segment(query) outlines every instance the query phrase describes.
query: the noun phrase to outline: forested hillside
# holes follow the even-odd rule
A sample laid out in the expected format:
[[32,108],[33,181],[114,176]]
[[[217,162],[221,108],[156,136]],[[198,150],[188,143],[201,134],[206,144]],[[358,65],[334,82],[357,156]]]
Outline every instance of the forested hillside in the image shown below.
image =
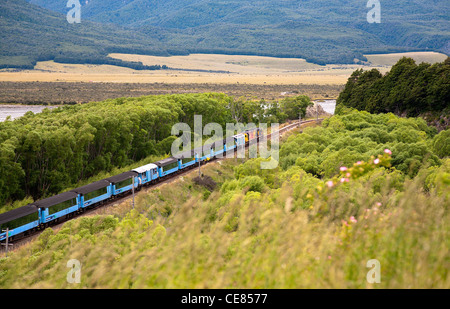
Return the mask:
[[161,69],[161,65],[146,66],[139,62],[129,62],[107,57],[108,53],[114,52],[137,53],[143,53],[159,55],[168,55],[164,47],[155,39],[131,30],[125,30],[115,25],[107,25],[86,21],[80,24],[69,24],[65,16],[28,3],[24,0],[0,0],[0,68],[21,68],[32,69],[37,61],[53,60],[64,63],[77,63],[108,64],[148,70]]
[[58,14],[41,9],[22,0],[0,0],[2,18],[1,55],[5,66],[31,65],[38,59],[52,59],[56,57],[50,50],[62,53],[59,59],[80,61],[80,56],[87,62],[89,58],[94,63],[107,63],[104,58],[108,52],[117,52],[167,55],[195,53],[220,53],[303,58],[318,64],[337,63],[353,63],[367,60],[362,54],[422,50],[449,53],[450,29],[448,20],[449,10],[446,1],[412,1],[402,0],[382,4],[382,24],[369,24],[365,18],[369,10],[366,1],[357,2],[348,0],[331,1],[319,0],[300,1],[295,0],[275,1],[262,0],[256,1],[176,0],[82,1],[82,23],[69,25],[65,19],[68,9],[66,0],[29,0],[34,4],[56,11]]
[[341,105],[367,111],[371,113],[386,113],[391,112],[396,114],[415,117],[420,115],[428,117],[430,121],[438,119],[436,126],[444,129],[449,127],[450,105],[450,57],[443,62],[431,65],[426,63],[416,64],[412,58],[403,58],[383,76],[376,68],[369,71],[357,70],[352,74],[337,101],[337,110]]

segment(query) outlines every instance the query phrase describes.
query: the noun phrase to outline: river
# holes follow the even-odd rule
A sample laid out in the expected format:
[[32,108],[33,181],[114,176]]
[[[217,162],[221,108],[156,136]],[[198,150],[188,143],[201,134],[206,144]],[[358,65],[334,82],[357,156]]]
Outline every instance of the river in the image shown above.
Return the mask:
[[16,119],[24,115],[26,112],[31,111],[34,113],[40,113],[43,109],[48,108],[55,108],[55,106],[33,105],[6,105],[0,104],[0,122],[2,122],[9,116],[11,116],[11,120]]
[[329,113],[333,115],[335,113],[336,101],[337,100],[325,100],[323,101],[316,101],[325,111],[325,112]]
[[[11,120],[16,119],[24,115],[26,112],[31,111],[34,113],[39,113],[45,108],[55,108],[55,106],[33,105],[6,105],[0,104],[0,122],[4,121],[8,117],[6,116],[11,116]],[[317,101],[322,107],[325,111],[331,114],[334,114],[336,104],[336,100],[326,100],[322,101]]]

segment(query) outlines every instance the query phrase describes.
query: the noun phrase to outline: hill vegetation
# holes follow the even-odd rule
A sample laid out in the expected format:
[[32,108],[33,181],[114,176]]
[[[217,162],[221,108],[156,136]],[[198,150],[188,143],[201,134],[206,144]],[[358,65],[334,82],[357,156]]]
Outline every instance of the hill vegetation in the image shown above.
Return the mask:
[[[203,171],[208,183],[195,180],[196,172],[172,183],[137,195],[135,210],[126,202],[105,210],[103,214],[76,219],[66,223],[59,230],[47,229],[35,241],[0,260],[0,287],[6,288],[339,288],[449,288],[447,262],[449,258],[448,219],[450,164],[447,151],[440,160],[433,146],[442,133],[438,135],[420,119],[403,119],[391,114],[379,115],[347,110],[345,114],[334,116],[324,122],[322,127],[308,128],[301,134],[292,134],[282,143],[280,166],[274,170],[260,170],[261,158],[239,162],[233,159],[206,165]],[[67,261],[78,258],[82,266],[80,284],[67,283]],[[377,259],[381,266],[381,283],[375,284],[367,282],[367,261]],[[306,173],[305,156],[316,159],[323,172]],[[329,155],[325,159],[321,157],[318,147]],[[393,132],[383,140],[385,131]],[[418,148],[425,151],[412,154]]]
[[441,130],[449,127],[450,105],[450,57],[441,63],[430,64],[426,63],[416,64],[413,59],[404,57],[395,64],[387,74],[383,75],[376,69],[365,71],[361,69],[354,72],[349,79],[344,89],[340,94],[337,101],[337,111],[342,106],[350,107],[374,113],[386,113],[391,112],[400,115],[413,116],[428,116],[429,121],[433,121]]
[[358,5],[349,0],[328,1],[322,0],[310,0],[306,1],[288,0],[275,2],[266,0],[253,1],[247,0],[236,1],[192,0],[187,1],[169,0],[144,1],[140,0],[82,1],[82,23],[69,25],[65,18],[68,11],[66,0],[29,0],[31,4],[21,0],[1,0],[1,59],[2,67],[30,67],[38,60],[50,60],[78,63],[103,63],[133,66],[125,63],[115,62],[105,56],[110,52],[155,55],[185,55],[191,53],[218,53],[303,58],[316,64],[349,63],[368,61],[363,54],[414,51],[437,51],[449,54],[450,30],[448,24],[449,9],[444,1],[411,1],[401,0],[382,5],[382,24],[369,24],[366,19],[368,9],[364,0]]
[[108,64],[128,67],[140,70],[153,70],[163,68],[159,64],[151,65],[144,65],[140,62],[123,61],[118,59],[107,57],[110,52],[143,53],[158,55],[168,55],[160,43],[154,39],[130,30],[126,30],[113,25],[104,25],[87,21],[80,24],[69,24],[66,20],[65,16],[28,3],[24,0],[0,0],[0,68],[10,68],[33,69],[37,61],[53,60],[57,62],[68,63]]

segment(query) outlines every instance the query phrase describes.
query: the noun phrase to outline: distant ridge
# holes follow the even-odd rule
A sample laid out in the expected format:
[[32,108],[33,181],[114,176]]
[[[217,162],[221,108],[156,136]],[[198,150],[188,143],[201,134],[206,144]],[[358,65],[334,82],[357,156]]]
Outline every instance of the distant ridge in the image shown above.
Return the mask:
[[150,38],[131,30],[126,30],[116,25],[105,25],[84,20],[81,24],[69,24],[65,16],[29,3],[24,0],[0,0],[0,68],[11,68],[32,69],[37,61],[55,60],[56,62],[67,63],[109,64],[139,69],[153,70],[163,68],[157,64],[146,66],[139,62],[124,61],[107,57],[110,52],[141,53],[159,55],[168,55],[168,53],[158,41]]
[[380,24],[370,24],[366,17],[369,10],[366,1],[342,0],[285,0],[281,1],[253,0],[81,0],[82,24],[67,24],[67,0],[11,0],[0,0],[0,44],[0,67],[30,68],[37,60],[51,60],[77,63],[104,63],[121,65],[139,69],[150,69],[138,64],[116,63],[105,55],[112,52],[154,55],[186,55],[192,53],[210,53],[302,58],[317,65],[362,63],[366,61],[364,54],[416,51],[435,51],[449,54],[450,44],[450,12],[447,1],[439,0],[422,1],[412,0],[382,1],[382,18]]

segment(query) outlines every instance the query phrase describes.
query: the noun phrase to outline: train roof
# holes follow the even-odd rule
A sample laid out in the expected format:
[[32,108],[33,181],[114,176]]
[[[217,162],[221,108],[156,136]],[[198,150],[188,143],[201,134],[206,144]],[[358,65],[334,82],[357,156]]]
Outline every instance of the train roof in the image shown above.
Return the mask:
[[137,172],[133,171],[130,171],[122,173],[111,177],[104,179],[111,182],[112,183],[117,183],[131,178],[137,175]]
[[82,195],[89,193],[106,187],[111,184],[110,183],[110,182],[104,179],[103,180],[97,181],[93,183],[87,185],[71,190],[71,192],[74,192],[80,194],[84,194]]
[[174,157],[171,157],[164,159],[157,162],[154,163],[159,167],[163,167],[178,161],[178,159]]
[[77,193],[69,191],[70,192],[65,192],[45,199],[31,203],[34,205],[39,208],[48,208],[61,203],[77,197],[78,195]]
[[157,165],[153,163],[149,164],[139,167],[135,169],[132,170],[140,174],[153,169],[157,168]]
[[2,224],[34,213],[38,212],[38,208],[35,206],[30,204],[16,209],[14,209],[5,213],[0,214],[0,224]]

